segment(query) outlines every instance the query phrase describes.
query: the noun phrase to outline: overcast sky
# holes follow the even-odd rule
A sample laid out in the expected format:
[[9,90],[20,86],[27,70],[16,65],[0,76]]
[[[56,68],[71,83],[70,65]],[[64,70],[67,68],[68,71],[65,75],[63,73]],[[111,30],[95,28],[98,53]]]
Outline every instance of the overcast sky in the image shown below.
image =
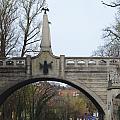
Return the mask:
[[[48,6],[50,10],[49,14],[48,12],[49,20],[52,24],[50,25],[51,33],[52,49],[54,54],[60,56],[58,55],[63,54],[66,56],[91,56],[93,50],[97,49],[97,45],[98,46],[103,44],[102,35],[103,31],[101,30],[110,25],[114,22],[114,20],[116,10],[115,8],[111,8],[106,6],[101,3],[101,0],[47,0]],[[104,0],[109,3],[110,3],[110,0]]]

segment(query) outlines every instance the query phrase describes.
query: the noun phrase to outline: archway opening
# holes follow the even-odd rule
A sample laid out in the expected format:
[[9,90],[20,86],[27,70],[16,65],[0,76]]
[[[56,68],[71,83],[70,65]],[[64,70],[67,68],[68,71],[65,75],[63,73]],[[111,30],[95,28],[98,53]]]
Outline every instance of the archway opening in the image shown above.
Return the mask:
[[116,97],[116,99],[120,99],[120,95],[119,93]]
[[113,113],[114,119],[118,119],[119,120],[120,118],[120,94],[118,94],[113,100],[113,109],[114,107]]
[[80,90],[83,94],[89,98],[98,110],[99,114],[99,116],[100,120],[103,120],[104,113],[105,114],[103,109],[97,100],[95,100],[93,96],[92,96],[86,91],[78,85],[75,84],[69,81],[60,79],[52,78],[35,78],[37,79],[32,79],[21,82],[15,85],[7,90],[1,95],[0,96],[0,104],[2,104],[8,97],[9,96],[15,91],[29,84],[34,83],[40,81],[54,81],[64,83],[77,89],[78,90]]

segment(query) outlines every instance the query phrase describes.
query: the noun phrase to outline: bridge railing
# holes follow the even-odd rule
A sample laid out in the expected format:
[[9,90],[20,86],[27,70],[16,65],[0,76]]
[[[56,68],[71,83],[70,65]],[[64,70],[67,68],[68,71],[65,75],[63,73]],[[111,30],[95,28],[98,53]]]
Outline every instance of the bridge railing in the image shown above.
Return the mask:
[[17,67],[21,66],[25,66],[26,64],[26,59],[24,58],[14,58],[10,59],[0,59],[0,67],[6,67],[8,66],[13,67],[11,66],[15,67],[19,66]]
[[108,58],[94,57],[66,57],[65,62],[66,67],[70,67],[68,66],[73,67],[87,66],[85,67],[90,66],[100,66],[101,64],[101,66],[105,65],[103,66],[117,65],[120,63],[120,59],[116,58]]

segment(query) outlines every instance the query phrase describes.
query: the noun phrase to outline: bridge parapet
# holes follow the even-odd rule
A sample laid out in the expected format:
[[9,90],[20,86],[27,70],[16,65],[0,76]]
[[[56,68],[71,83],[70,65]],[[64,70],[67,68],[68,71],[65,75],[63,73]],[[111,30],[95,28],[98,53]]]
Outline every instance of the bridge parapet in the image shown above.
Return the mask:
[[27,56],[26,58],[20,57],[19,58],[17,57],[15,58],[3,58],[5,59],[1,58],[0,61],[0,74],[1,80],[0,81],[1,83],[2,79],[5,79],[2,77],[7,77],[12,80],[17,78],[18,77],[26,76],[28,66],[27,65]]
[[120,63],[120,59],[118,58],[112,58],[102,57],[104,58],[100,57],[66,57],[65,63],[66,67],[70,67],[68,66],[73,67],[71,66],[75,67],[86,66],[87,67],[92,65],[97,66],[103,66],[104,64],[104,66],[119,65]]
[[12,67],[16,67],[19,66],[17,67],[24,66],[26,65],[26,59],[24,58],[13,58],[9,59],[0,59],[0,67],[10,67],[8,66]]

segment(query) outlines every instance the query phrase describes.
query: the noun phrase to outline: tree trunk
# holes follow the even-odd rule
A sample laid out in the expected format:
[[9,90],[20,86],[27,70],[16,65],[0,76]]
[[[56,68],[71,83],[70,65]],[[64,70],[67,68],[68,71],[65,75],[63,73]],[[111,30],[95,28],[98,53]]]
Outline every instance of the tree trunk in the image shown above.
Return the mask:
[[1,37],[1,53],[0,57],[5,57],[5,42],[3,34]]

